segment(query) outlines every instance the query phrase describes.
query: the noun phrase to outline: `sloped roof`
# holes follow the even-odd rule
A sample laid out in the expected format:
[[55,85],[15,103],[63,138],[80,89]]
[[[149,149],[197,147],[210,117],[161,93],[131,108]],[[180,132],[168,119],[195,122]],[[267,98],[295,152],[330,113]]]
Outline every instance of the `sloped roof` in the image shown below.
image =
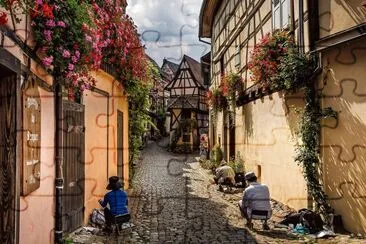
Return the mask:
[[213,20],[217,10],[223,2],[222,0],[203,0],[200,13],[199,22],[199,37],[207,38],[211,38],[212,34],[212,30]]
[[176,73],[179,67],[179,64],[174,63],[164,58],[163,62],[163,66],[162,64],[163,67],[165,63],[171,68],[174,74]]
[[202,74],[201,64],[197,61],[190,57],[186,55],[184,55],[183,62],[185,59],[191,69],[194,77],[201,86],[204,87],[204,82]]
[[165,88],[169,90],[178,78],[177,78],[180,72],[179,72],[184,62],[188,62],[187,63],[192,73],[193,77],[197,82],[199,87],[203,88],[205,89],[203,76],[202,73],[201,64],[197,61],[190,57],[186,55],[184,55],[182,60],[179,66],[179,68],[175,75],[175,76]]

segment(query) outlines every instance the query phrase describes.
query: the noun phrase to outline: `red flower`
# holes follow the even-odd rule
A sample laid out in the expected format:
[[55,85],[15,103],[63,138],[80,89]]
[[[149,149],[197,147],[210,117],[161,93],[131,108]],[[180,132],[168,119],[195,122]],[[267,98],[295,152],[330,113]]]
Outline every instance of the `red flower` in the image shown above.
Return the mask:
[[7,14],[4,12],[0,12],[0,26],[7,24],[8,19],[7,18]]
[[48,18],[53,19],[54,19],[53,11],[53,7],[48,5],[49,4],[45,3],[42,8],[43,12],[43,15]]

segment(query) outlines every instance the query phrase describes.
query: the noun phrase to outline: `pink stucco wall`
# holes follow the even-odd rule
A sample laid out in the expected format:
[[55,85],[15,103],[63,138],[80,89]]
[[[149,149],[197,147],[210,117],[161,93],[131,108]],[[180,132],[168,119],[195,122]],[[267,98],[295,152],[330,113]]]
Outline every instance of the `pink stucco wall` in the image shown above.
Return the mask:
[[40,89],[39,88],[41,99],[41,129],[42,133],[41,144],[41,179],[40,188],[26,197],[20,197],[20,228],[19,241],[21,244],[42,243],[53,243],[54,211],[54,172],[55,174],[54,159],[54,102],[52,94]]

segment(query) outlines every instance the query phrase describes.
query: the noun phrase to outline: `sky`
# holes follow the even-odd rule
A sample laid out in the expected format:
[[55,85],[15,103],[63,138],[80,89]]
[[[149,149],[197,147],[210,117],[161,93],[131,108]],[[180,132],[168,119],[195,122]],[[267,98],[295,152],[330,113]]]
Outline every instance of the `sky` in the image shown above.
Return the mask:
[[138,31],[141,35],[142,44],[146,46],[146,53],[156,61],[160,66],[165,58],[177,64],[185,54],[199,61],[201,56],[209,52],[210,48],[209,46],[199,41],[198,35],[199,21],[199,16],[202,0],[128,0],[127,12],[133,19],[138,28]]

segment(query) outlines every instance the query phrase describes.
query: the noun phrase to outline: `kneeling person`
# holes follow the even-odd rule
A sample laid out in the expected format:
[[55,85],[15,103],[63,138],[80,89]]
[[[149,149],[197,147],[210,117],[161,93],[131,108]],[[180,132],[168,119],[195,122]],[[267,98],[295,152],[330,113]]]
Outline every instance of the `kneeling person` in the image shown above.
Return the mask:
[[214,180],[215,180],[215,183],[219,185],[219,189],[222,190],[222,185],[227,185],[230,187],[234,186],[235,184],[235,172],[232,167],[228,166],[225,161],[223,161],[220,167],[216,169],[216,172]]
[[113,221],[115,216],[119,215],[128,214],[128,207],[127,209],[128,201],[128,197],[126,192],[121,189],[123,186],[121,182],[119,181],[119,177],[115,176],[113,176],[109,178],[109,184],[108,184],[106,189],[111,191],[104,196],[104,199],[100,199],[99,202],[102,207],[104,207],[104,212],[106,223],[106,231],[110,231],[111,229],[111,225]]

